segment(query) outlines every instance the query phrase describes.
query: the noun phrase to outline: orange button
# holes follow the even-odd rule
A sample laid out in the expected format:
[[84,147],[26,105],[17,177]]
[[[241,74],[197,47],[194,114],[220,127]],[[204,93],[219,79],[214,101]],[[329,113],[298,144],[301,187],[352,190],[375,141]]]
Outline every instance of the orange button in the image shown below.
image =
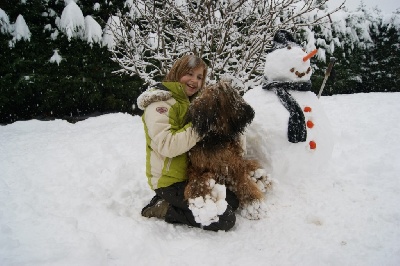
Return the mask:
[[304,112],[311,112],[312,110],[312,108],[308,106],[307,105],[304,109]]
[[316,149],[316,142],[314,141],[310,141],[309,143],[310,149]]

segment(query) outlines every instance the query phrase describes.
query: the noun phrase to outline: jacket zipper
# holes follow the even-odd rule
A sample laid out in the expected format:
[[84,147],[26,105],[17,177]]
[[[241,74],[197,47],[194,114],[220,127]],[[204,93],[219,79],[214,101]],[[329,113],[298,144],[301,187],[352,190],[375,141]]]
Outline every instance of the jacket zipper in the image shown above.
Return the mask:
[[166,167],[167,172],[169,172],[171,163],[172,162],[172,158],[169,158],[167,165],[167,169]]

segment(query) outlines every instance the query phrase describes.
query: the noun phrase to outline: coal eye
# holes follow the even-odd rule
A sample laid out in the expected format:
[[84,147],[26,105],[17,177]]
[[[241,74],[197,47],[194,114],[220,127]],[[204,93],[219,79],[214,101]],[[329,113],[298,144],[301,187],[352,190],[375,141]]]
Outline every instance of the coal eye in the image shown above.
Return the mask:
[[304,51],[302,52],[306,52],[306,49],[305,48],[301,49]]
[[287,46],[287,49],[290,50],[292,48],[289,44],[289,46]]

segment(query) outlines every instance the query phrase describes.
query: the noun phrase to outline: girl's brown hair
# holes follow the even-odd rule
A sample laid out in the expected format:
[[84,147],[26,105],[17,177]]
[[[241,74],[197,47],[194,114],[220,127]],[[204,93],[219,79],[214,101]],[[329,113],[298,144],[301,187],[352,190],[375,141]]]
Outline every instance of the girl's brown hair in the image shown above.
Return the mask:
[[196,69],[200,67],[203,67],[203,80],[201,88],[202,90],[205,84],[205,80],[207,75],[207,66],[204,61],[200,58],[194,55],[185,55],[176,61],[172,67],[169,72],[165,77],[163,81],[168,82],[176,82],[180,80],[182,76],[186,75],[190,70]]

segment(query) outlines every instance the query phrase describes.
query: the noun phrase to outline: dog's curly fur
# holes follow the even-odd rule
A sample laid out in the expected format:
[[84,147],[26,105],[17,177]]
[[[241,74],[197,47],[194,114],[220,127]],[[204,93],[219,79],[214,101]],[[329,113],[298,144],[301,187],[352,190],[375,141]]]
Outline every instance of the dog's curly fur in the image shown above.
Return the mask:
[[258,162],[254,160],[247,160],[243,158],[243,150],[240,139],[240,136],[244,131],[247,125],[251,123],[254,117],[254,111],[250,105],[246,103],[236,90],[232,88],[229,82],[222,81],[216,84],[206,87],[196,99],[192,103],[188,112],[188,119],[193,123],[193,128],[203,139],[189,151],[188,185],[185,190],[185,199],[192,199],[201,196],[209,195],[211,191],[209,184],[212,178],[218,183],[225,185],[236,194],[242,206],[263,198],[263,194],[257,185],[250,178],[250,173],[260,168]]

